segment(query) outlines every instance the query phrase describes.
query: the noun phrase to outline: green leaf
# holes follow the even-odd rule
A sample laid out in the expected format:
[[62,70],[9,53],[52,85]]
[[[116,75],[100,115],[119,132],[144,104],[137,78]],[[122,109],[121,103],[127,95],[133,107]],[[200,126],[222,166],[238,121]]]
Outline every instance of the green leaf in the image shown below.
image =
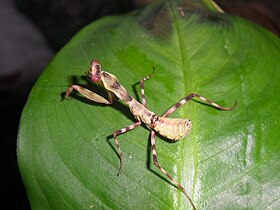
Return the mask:
[[59,101],[69,86],[75,83],[102,94],[105,92],[97,86],[88,82],[84,76],[89,67],[81,48],[89,59],[98,59],[105,70],[115,75],[132,96],[139,100],[141,96],[138,81],[152,72],[152,66],[156,69],[154,76],[144,84],[148,108],[160,115],[179,100],[190,93],[195,92],[224,106],[231,107],[237,99],[239,104],[235,110],[223,112],[202,103],[197,99],[191,101],[177,110],[172,116],[191,119],[194,126],[187,138],[172,144],[166,139],[156,136],[159,163],[177,180],[185,187],[198,209],[280,209],[280,184],[280,142],[279,116],[280,68],[279,70],[280,40],[268,31],[245,20],[216,12],[209,6],[211,1],[161,1],[127,15],[115,17],[106,17],[86,27],[73,38],[57,55],[38,80],[31,93],[22,115],[18,139],[18,160],[20,169],[29,197],[32,209],[191,209],[190,205],[183,193],[171,184],[167,178],[153,165],[149,140],[149,130],[143,126],[118,137],[125,161],[124,173],[117,177],[119,161],[112,133],[116,130],[132,124],[135,120],[123,102],[117,101],[112,105],[106,106],[91,102],[76,94],[69,100]]

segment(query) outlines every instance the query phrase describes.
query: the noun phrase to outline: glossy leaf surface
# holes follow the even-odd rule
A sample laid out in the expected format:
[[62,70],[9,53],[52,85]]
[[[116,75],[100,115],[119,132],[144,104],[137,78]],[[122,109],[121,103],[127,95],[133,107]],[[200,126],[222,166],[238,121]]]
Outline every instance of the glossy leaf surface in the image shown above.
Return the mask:
[[111,106],[106,106],[91,102],[74,93],[70,100],[59,101],[69,86],[75,83],[105,95],[103,90],[88,81],[84,75],[89,68],[88,63],[81,49],[82,46],[88,59],[97,59],[102,63],[103,69],[115,75],[132,96],[140,100],[141,95],[138,81],[149,74],[154,66],[156,71],[153,77],[145,83],[147,107],[160,115],[179,100],[193,91],[224,106],[231,107],[237,99],[239,104],[234,111],[223,112],[199,102],[196,98],[179,109],[171,116],[192,119],[193,128],[188,136],[180,141],[173,143],[157,136],[157,150],[159,161],[166,170],[187,189],[198,209],[280,209],[279,194],[280,172],[280,132],[279,128],[280,116],[279,96],[280,88],[280,71],[279,67],[280,47],[279,39],[265,30],[244,20],[219,13],[198,1],[162,1],[148,6],[140,10],[124,16],[104,18],[86,27],[71,40],[57,55],[38,80],[31,93],[22,115],[18,141],[18,155],[19,165],[31,204],[33,209],[190,209],[190,205],[184,195],[167,180],[153,164],[149,139],[149,131],[143,126],[118,137],[125,160],[125,172],[118,177],[119,160],[112,135],[115,130],[132,124],[135,120],[123,102],[117,101]]

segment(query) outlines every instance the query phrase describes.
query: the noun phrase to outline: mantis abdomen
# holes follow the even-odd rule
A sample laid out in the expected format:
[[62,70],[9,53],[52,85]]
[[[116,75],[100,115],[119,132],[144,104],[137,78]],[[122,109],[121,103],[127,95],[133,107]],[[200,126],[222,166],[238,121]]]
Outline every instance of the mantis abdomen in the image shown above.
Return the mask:
[[192,127],[192,124],[190,120],[189,119],[171,118],[165,118],[159,117],[159,119],[158,121],[153,128],[155,131],[164,137],[165,137],[171,140],[175,141],[179,140],[183,138],[188,134]]

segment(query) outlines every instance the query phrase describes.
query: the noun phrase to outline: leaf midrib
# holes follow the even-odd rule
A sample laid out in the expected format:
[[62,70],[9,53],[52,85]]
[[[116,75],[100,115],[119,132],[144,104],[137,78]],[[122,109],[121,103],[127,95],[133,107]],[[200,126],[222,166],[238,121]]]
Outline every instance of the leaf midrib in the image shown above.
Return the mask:
[[[179,45],[179,51],[181,55],[181,59],[182,65],[181,71],[183,76],[184,88],[184,96],[186,96],[192,92],[193,91],[192,84],[192,67],[190,58],[189,53],[187,49],[187,45],[184,34],[183,29],[180,22],[179,15],[176,9],[176,5],[170,0],[169,3],[170,3],[171,13],[173,17],[175,28],[175,33],[177,34]],[[194,174],[193,172],[192,187],[191,196],[193,199],[195,192],[196,180],[197,174],[196,165],[197,167],[198,158],[196,146],[197,144],[193,142],[193,154],[193,159],[192,157],[193,162]],[[180,152],[180,156],[183,157],[185,156],[185,149],[186,141],[183,141],[181,147]],[[188,113],[193,113],[192,119],[195,119],[194,114],[195,116],[195,111],[191,106],[189,110],[188,108]],[[193,137],[194,136],[196,136],[196,129],[192,128]],[[184,160],[183,162],[179,162],[181,163],[181,167],[180,168],[182,169],[184,164]],[[178,176],[180,180],[182,179],[180,175],[180,169],[179,172]],[[184,114],[183,118],[186,118],[186,115]],[[196,140],[192,139],[192,141]],[[185,158],[182,159],[185,160]]]

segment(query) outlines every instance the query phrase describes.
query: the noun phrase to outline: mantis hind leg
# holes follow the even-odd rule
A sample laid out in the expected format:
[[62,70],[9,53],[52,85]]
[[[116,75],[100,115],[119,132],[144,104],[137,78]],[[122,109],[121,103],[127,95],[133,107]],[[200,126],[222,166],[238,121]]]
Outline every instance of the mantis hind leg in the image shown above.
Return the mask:
[[174,179],[163,167],[159,164],[156,151],[155,130],[154,132],[152,129],[151,134],[151,142],[153,158],[153,162],[159,169],[162,173],[166,175],[169,180],[182,191],[189,201],[194,210],[196,210],[196,208],[192,200],[188,194],[183,186],[175,180]]
[[182,99],[177,103],[168,109],[162,116],[163,117],[167,117],[175,111],[181,106],[191,100],[192,98],[197,97],[201,100],[206,102],[211,105],[221,110],[226,111],[232,110],[236,107],[237,103],[237,100],[234,105],[234,106],[229,108],[221,106],[210,100],[200,95],[195,93],[192,93]]

